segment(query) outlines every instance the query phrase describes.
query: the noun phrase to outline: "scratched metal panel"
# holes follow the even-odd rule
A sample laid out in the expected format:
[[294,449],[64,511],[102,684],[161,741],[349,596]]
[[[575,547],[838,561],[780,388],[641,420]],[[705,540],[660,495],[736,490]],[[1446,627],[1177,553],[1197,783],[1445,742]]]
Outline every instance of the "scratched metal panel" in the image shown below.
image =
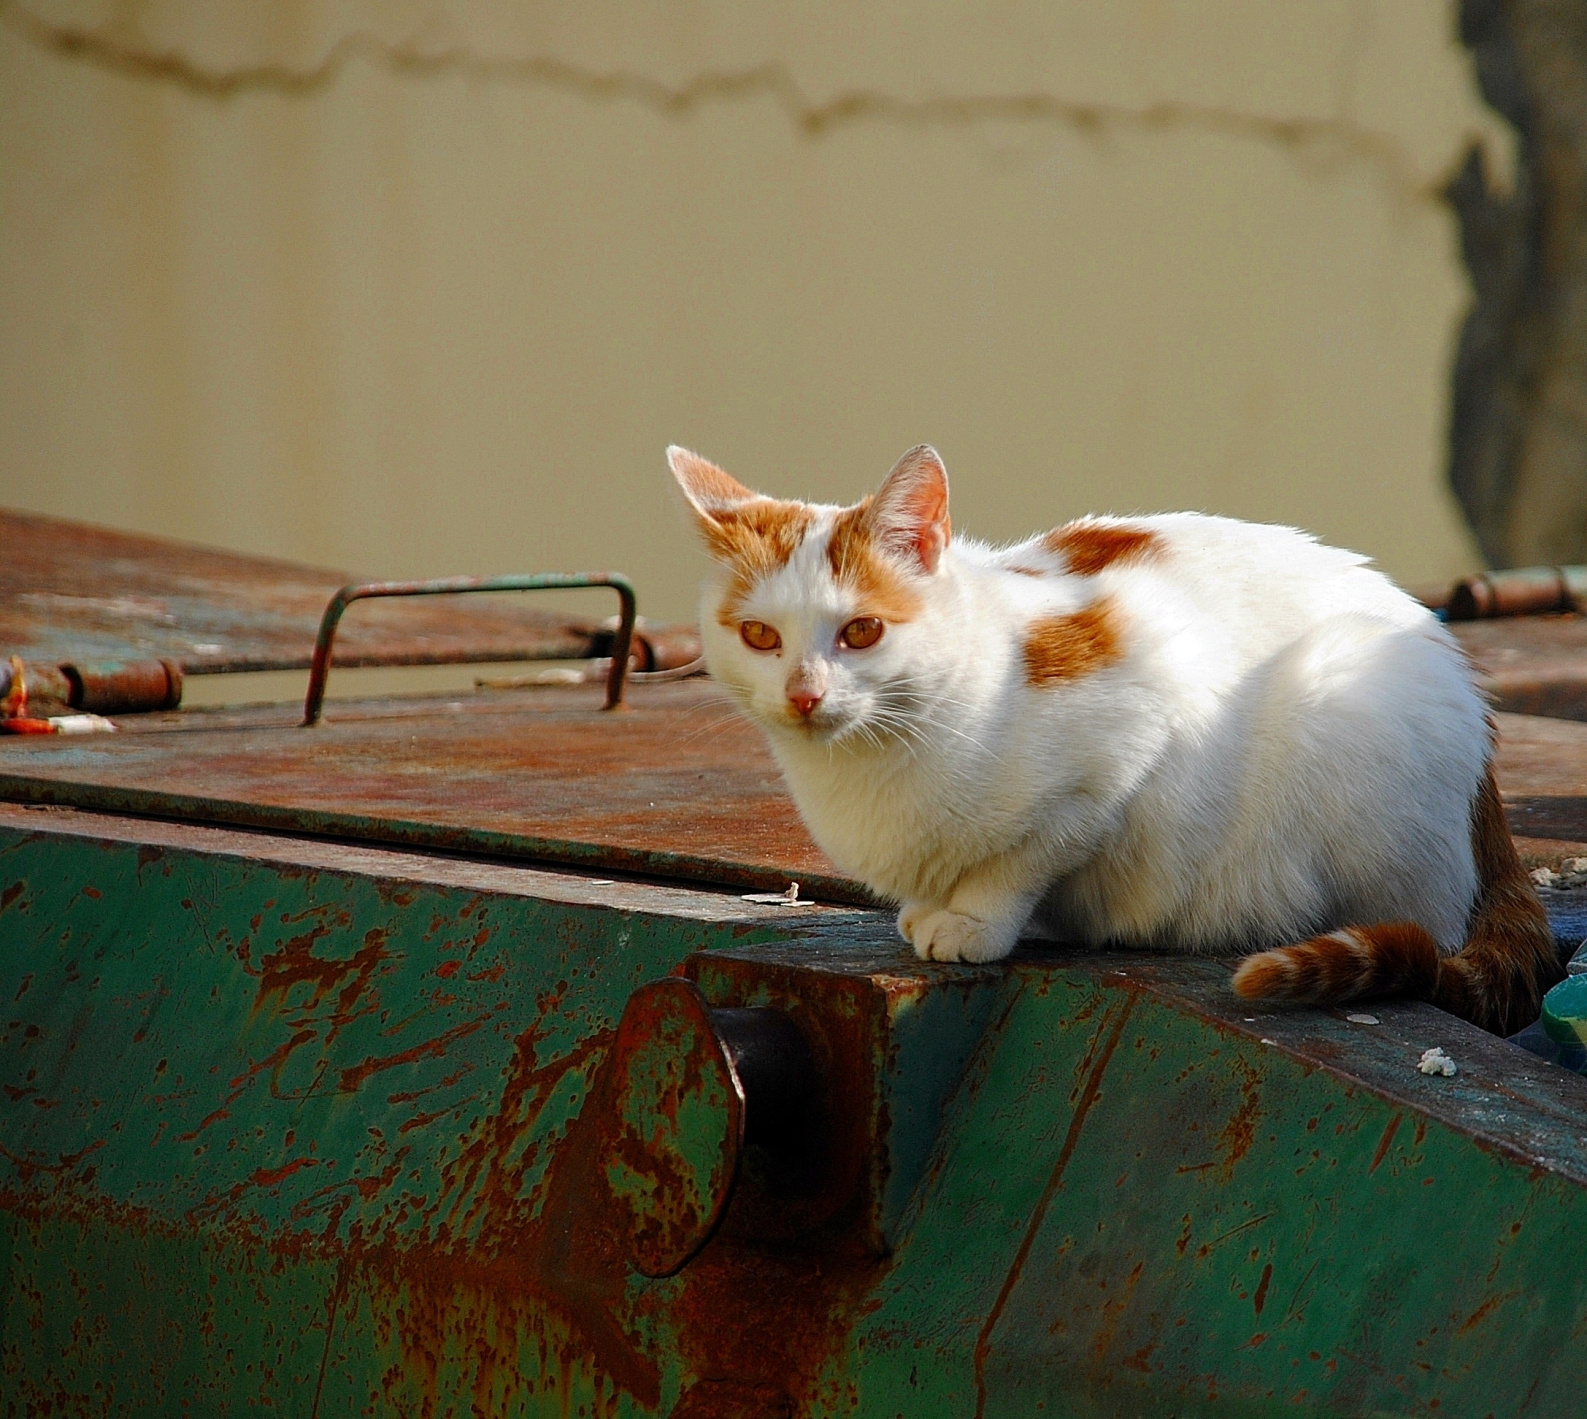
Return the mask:
[[675,892],[666,911],[633,912],[631,888],[561,888],[562,902],[542,896],[541,874],[353,856],[333,847],[230,840],[224,853],[184,850],[181,837],[113,825],[105,836],[18,829],[14,810],[0,837],[0,1214],[2,1391],[19,1412],[230,1413],[266,1406],[288,1413],[422,1412],[441,1393],[440,1413],[467,1413],[467,1399],[547,1403],[554,1414],[613,1397],[613,1373],[653,1398],[661,1378],[653,1358],[635,1372],[585,1358],[601,1337],[569,1332],[578,1296],[532,1303],[534,1269],[559,1243],[536,1218],[547,1202],[548,1171],[629,992],[695,950],[763,937],[769,909]]
[[[866,1360],[856,1411],[884,1413],[884,1396],[909,1395],[906,1413],[996,1415],[1539,1414],[1578,1414],[1587,1359],[1574,1337],[1587,1317],[1587,1279],[1564,1265],[1587,1218],[1582,1130],[1587,1086],[1423,1006],[1372,1006],[1380,1026],[1350,1025],[1339,1012],[1258,1013],[1247,1022],[1211,963],[1138,964],[1121,957],[1082,971],[1020,966],[1021,991],[973,1061],[940,1138],[921,1224],[902,1243],[853,1344]],[[1419,1049],[1437,1042],[1461,1060],[1458,1079],[1428,1079],[1413,1068]]]
[[[344,573],[15,512],[0,511],[0,654],[53,663],[163,657],[179,661],[187,673],[309,668],[320,616],[333,592],[354,578]],[[596,630],[596,620],[563,616],[514,601],[483,605],[477,596],[360,606],[348,616],[335,648],[338,665],[405,665],[586,657]]]
[[[1375,1027],[1329,1012],[1245,1012],[1218,962],[1040,952],[989,968],[915,963],[879,913],[754,908],[735,897],[211,830],[12,808],[0,811],[0,1378],[19,1412],[402,1414],[873,1416],[1406,1413],[1575,1415],[1586,1376],[1587,1276],[1568,1263],[1587,1217],[1586,1083],[1424,1006],[1379,1005]],[[727,1225],[677,1277],[647,1281],[625,1263],[599,1147],[608,1131],[600,1068],[627,990],[683,963],[718,1005],[773,1001],[829,1022],[880,1084],[865,1113],[879,1151],[870,1198],[810,1236],[771,1243]],[[1414,1059],[1437,1042],[1462,1063],[1455,1080],[1418,1075]]]
[[705,681],[635,687],[623,712],[602,713],[598,688],[338,706],[334,721],[303,730],[291,709],[145,716],[149,724],[119,735],[0,739],[0,799],[71,803],[86,807],[513,856],[782,890],[792,878],[808,894],[839,901],[864,897],[858,885],[841,878],[807,836],[759,734],[732,713],[721,691]]

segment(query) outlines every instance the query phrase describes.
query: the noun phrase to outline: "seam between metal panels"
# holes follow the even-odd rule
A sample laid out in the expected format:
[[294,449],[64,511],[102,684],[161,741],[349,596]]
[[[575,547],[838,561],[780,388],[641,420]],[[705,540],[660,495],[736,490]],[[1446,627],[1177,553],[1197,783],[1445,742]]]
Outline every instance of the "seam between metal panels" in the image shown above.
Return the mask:
[[1099,1094],[1102,1080],[1138,999],[1136,992],[1131,989],[1119,1007],[1111,1027],[1101,1026],[1097,1035],[1107,1034],[1084,1084],[1055,1164],[1027,1226],[1019,1248],[977,1338],[974,1353],[974,1372],[977,1398],[975,1411],[976,1419],[982,1419],[986,1402],[985,1363],[990,1351],[990,1339],[1018,1280],[1078,1141],[1089,1113]]

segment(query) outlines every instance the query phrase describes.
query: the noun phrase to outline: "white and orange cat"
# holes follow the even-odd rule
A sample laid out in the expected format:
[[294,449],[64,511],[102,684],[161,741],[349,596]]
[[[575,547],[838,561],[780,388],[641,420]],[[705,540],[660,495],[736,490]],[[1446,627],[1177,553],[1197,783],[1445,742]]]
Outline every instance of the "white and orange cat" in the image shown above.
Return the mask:
[[1550,930],[1511,842],[1492,772],[1493,730],[1470,664],[1439,621],[1360,558],[1288,529],[1196,514],[1086,518],[1002,549],[951,536],[946,471],[931,447],[905,453],[875,495],[850,508],[765,498],[681,447],[667,455],[715,563],[700,609],[708,670],[765,731],[806,825],[836,865],[900,908],[897,926],[922,958],[983,963],[1006,956],[1021,936],[1199,952],[1252,951],[1233,977],[1241,996],[1323,1004],[1392,993],[1426,998],[1489,1029],[1511,1032],[1536,1017],[1541,990],[1560,977]]

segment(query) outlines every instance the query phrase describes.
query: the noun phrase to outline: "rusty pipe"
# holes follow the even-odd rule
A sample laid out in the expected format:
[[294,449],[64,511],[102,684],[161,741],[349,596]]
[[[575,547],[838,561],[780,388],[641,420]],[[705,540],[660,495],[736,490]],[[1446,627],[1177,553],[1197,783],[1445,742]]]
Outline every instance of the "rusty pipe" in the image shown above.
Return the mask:
[[182,698],[183,676],[180,664],[166,659],[56,664],[26,661],[14,656],[0,668],[0,716],[19,719],[42,706],[102,715],[141,713],[177,708]]
[[1587,604],[1587,566],[1544,566],[1484,572],[1463,579],[1451,589],[1445,615],[1450,622],[1562,611],[1581,611]]

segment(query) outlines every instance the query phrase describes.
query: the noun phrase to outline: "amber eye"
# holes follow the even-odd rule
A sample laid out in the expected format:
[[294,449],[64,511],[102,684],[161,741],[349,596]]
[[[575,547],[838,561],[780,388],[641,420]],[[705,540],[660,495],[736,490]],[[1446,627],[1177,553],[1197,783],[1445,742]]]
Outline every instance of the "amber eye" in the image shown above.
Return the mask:
[[759,651],[772,651],[778,649],[782,644],[780,635],[774,628],[757,621],[744,621],[740,627],[741,637],[745,644]]
[[884,622],[878,617],[861,617],[853,620],[843,627],[839,639],[845,645],[854,649],[866,649],[877,643],[882,636],[884,629]]

